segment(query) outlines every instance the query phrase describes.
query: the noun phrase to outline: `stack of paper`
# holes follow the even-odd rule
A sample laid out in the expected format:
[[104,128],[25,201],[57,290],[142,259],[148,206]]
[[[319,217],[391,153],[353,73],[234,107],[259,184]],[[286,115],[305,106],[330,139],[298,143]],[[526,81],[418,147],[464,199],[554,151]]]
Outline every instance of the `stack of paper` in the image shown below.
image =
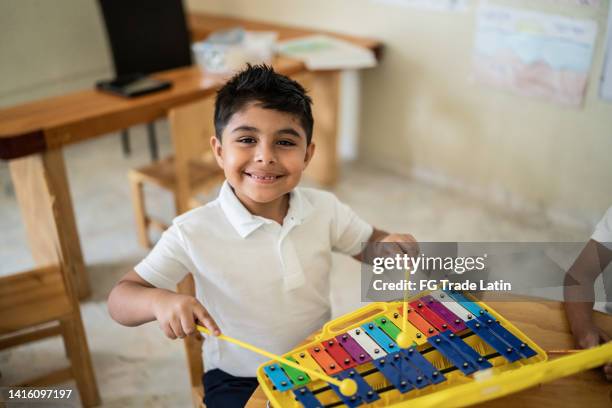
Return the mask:
[[376,65],[376,59],[372,51],[366,48],[360,47],[336,38],[324,35],[314,35],[281,42],[278,45],[278,52],[282,55],[303,60],[308,69],[313,70],[348,69],[353,69],[373,67]]

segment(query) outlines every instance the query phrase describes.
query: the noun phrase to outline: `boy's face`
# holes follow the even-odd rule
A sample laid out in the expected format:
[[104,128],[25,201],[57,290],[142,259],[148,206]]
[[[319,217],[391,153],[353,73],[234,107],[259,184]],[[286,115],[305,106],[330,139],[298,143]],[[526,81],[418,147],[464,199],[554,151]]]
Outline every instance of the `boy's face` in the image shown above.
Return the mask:
[[306,135],[297,117],[291,114],[271,109],[265,109],[253,102],[232,116],[223,132],[221,142],[215,137],[211,137],[211,143],[217,162],[224,171],[226,178],[239,198],[248,209],[259,208],[263,205],[275,205],[299,183],[302,173],[312,157],[314,150],[314,143],[307,146]]

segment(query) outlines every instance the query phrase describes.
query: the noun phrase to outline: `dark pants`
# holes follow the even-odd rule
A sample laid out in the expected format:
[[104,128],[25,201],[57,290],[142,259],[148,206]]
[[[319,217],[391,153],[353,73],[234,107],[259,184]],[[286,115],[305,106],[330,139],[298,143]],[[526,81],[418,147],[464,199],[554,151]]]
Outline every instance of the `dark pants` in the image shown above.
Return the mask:
[[205,394],[204,398],[204,402],[208,408],[241,408],[245,406],[248,400],[258,385],[256,377],[236,377],[218,369],[214,369],[205,373],[202,380]]

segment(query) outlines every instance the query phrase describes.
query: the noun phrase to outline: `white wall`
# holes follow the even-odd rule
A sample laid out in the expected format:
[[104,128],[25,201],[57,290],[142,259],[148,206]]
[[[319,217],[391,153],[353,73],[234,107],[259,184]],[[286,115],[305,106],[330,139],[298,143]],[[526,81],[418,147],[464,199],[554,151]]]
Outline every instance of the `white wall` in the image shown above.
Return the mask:
[[[587,96],[583,109],[576,110],[487,88],[470,82],[472,41],[475,18],[473,8],[465,14],[450,14],[407,9],[367,0],[187,0],[188,8],[276,22],[344,32],[380,38],[387,45],[381,66],[362,73],[359,157],[362,161],[431,182],[460,189],[480,200],[492,201],[506,208],[540,212],[563,223],[593,224],[612,203],[612,104],[599,100],[597,88],[603,57],[603,37],[609,1],[603,0],[599,10],[582,7],[557,7],[554,0],[503,0],[504,5],[538,5],[544,10],[597,20],[600,28]],[[94,81],[111,75],[110,57],[95,0],[2,0],[0,6],[0,107],[91,86]]]
[[55,95],[92,86],[96,80],[112,76],[110,56],[96,2],[92,0],[1,0],[0,8],[0,106],[7,106],[47,96]]
[[537,4],[540,10],[577,17],[596,19],[599,25],[597,46],[584,107],[577,110],[503,92],[472,83],[469,79],[475,19],[474,7],[462,14],[431,12],[393,6],[370,0],[216,0],[187,0],[191,9],[344,32],[379,38],[387,45],[381,66],[362,74],[360,156],[363,161],[445,186],[457,188],[481,200],[487,200],[515,210],[541,213],[558,222],[592,225],[612,203],[612,105],[598,99],[597,87],[603,59],[603,43],[609,0],[603,0],[600,9],[576,6],[558,6],[555,0],[506,0],[495,3],[531,7]]

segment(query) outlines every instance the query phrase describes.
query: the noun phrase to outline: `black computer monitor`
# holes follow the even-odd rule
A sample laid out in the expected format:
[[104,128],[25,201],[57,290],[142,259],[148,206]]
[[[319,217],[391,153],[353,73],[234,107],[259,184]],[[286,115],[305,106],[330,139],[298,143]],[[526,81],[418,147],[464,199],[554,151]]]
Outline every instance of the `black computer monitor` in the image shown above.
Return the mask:
[[190,38],[183,6],[182,0],[98,0],[103,16],[112,53],[116,77],[137,73],[148,74],[154,72],[191,65],[192,61],[190,46]]

